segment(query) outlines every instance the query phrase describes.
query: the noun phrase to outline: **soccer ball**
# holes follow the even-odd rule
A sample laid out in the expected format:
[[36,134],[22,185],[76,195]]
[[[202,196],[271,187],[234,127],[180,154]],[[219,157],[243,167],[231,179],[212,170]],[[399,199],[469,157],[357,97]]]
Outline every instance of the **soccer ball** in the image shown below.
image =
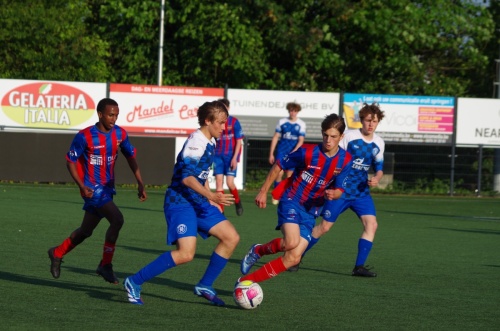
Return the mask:
[[233,297],[237,305],[244,309],[254,309],[262,303],[263,299],[263,291],[259,284],[248,280],[241,282],[237,284],[233,293]]

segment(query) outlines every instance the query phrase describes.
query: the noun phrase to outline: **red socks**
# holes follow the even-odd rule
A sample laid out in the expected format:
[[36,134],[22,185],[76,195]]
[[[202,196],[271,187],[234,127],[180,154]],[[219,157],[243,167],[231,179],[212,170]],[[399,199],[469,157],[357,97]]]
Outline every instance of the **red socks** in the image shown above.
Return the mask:
[[54,256],[57,258],[61,258],[68,253],[74,248],[77,246],[73,245],[71,240],[69,237],[65,239],[62,244],[55,248],[54,252]]
[[113,243],[105,242],[103,249],[103,256],[101,264],[102,265],[110,264],[112,261],[115,250],[115,244]]
[[235,188],[234,190],[230,190],[230,192],[233,196],[235,199],[235,201],[233,202],[238,203],[240,202],[240,199],[239,194],[237,189]]
[[260,245],[255,247],[255,252],[260,256],[268,255],[273,254],[284,251],[281,244],[282,242],[282,238],[276,238],[271,241],[265,244]]
[[261,282],[269,279],[276,276],[281,273],[287,270],[287,269],[283,263],[282,257],[280,257],[267,263],[263,266],[254,272],[250,274],[240,278],[240,282],[245,280],[249,280],[255,282]]

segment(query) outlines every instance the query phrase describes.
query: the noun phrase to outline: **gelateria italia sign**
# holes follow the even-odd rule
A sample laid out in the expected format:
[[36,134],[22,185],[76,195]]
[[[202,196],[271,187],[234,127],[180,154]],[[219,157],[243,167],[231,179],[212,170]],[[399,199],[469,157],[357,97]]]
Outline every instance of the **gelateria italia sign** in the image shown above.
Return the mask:
[[1,107],[5,116],[16,124],[23,127],[34,128],[73,129],[77,129],[94,117],[97,119],[96,110],[96,105],[92,97],[84,91],[74,86],[62,83],[52,82],[34,82],[16,86],[4,94],[2,98]]

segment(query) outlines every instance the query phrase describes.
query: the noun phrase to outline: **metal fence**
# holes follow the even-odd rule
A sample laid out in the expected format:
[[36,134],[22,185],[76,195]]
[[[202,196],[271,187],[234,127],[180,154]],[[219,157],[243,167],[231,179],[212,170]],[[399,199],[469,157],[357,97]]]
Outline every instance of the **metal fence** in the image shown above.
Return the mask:
[[[396,188],[400,191],[427,190],[431,193],[440,193],[449,194],[452,184],[454,194],[458,192],[466,194],[477,194],[481,191],[493,191],[493,166],[494,148],[473,148],[457,147],[452,155],[452,146],[391,144],[386,144],[384,158],[384,179],[380,186],[384,189]],[[245,181],[247,188],[258,188],[270,168],[268,160],[270,140],[251,140],[246,140],[246,164],[247,164]],[[454,156],[454,164],[451,163]]]

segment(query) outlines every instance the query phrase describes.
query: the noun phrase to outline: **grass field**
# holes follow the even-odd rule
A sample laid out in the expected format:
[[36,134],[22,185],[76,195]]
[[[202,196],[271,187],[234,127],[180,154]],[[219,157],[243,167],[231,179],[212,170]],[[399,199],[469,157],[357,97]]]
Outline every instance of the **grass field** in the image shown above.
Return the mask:
[[[223,308],[213,306],[192,294],[193,286],[203,274],[216,240],[199,240],[196,258],[192,263],[172,269],[144,285],[142,294],[145,306],[129,305],[123,286],[109,284],[95,274],[107,225],[105,219],[91,237],[64,258],[60,278],[56,280],[50,275],[47,249],[60,243],[79,225],[83,215],[82,202],[75,186],[0,184],[1,259],[0,282],[2,307],[0,313],[2,330],[325,330],[499,330],[500,319],[500,200],[484,198],[418,197],[376,195],[375,202],[378,210],[379,230],[368,264],[374,266],[379,277],[370,279],[350,277],[362,226],[351,211],[344,213],[332,229],[307,256],[298,273],[285,273],[261,284],[264,291],[264,302],[257,309],[249,311],[239,309],[232,300],[232,290],[235,280],[240,276],[239,263],[251,244],[268,241],[281,233],[274,230],[277,208],[272,205],[261,211],[253,205],[254,192],[243,192],[244,216],[237,217],[232,207],[225,212],[241,234],[241,242],[223,273],[214,286],[227,305]],[[162,208],[164,190],[150,189],[148,201],[140,204],[133,189],[119,188],[115,201],[126,218],[116,250],[114,268],[120,280],[138,270],[168,248],[165,244],[165,223]],[[271,257],[265,257],[260,261],[267,262]]]

